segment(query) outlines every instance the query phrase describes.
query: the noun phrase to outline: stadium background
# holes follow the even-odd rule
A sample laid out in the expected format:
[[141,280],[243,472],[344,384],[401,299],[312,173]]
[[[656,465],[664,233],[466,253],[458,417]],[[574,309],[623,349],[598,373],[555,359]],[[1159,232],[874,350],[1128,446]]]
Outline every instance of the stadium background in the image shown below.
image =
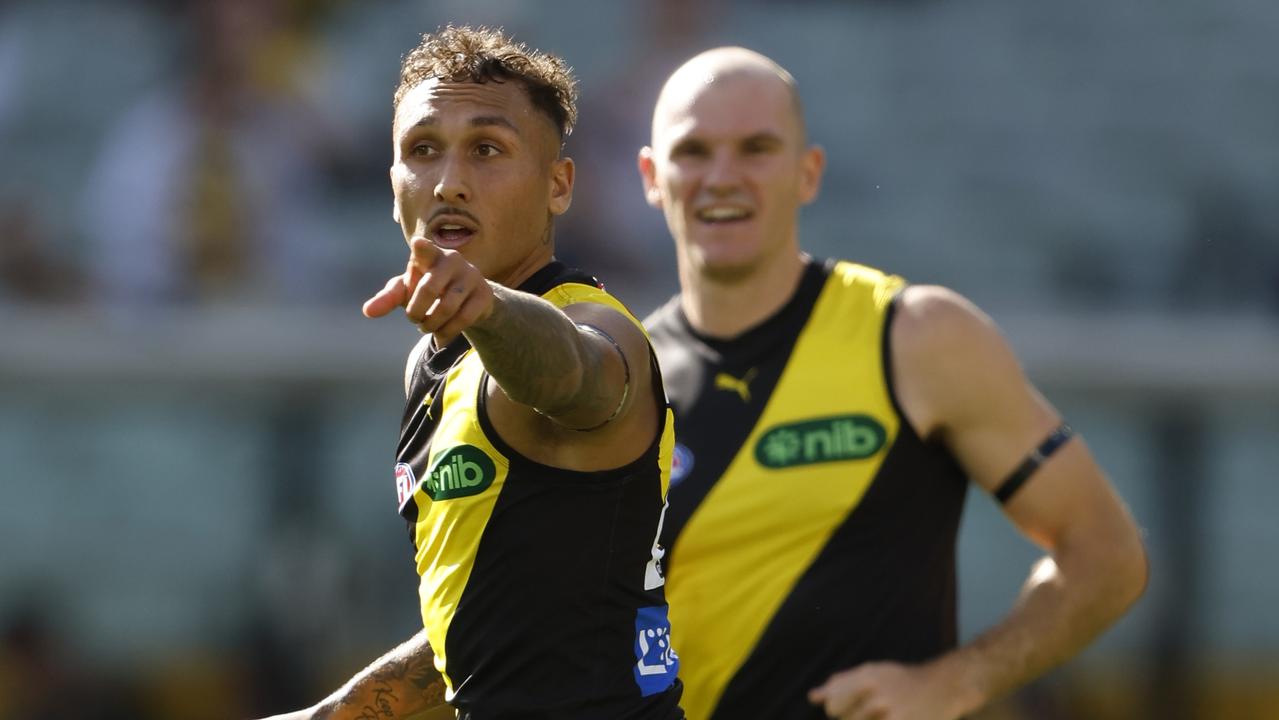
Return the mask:
[[[684,58],[712,44],[739,43],[772,55],[797,75],[813,136],[831,155],[822,198],[804,213],[802,241],[815,255],[848,257],[963,291],[995,316],[1041,386],[1091,443],[1146,530],[1154,571],[1146,599],[1092,649],[981,718],[1279,718],[1279,482],[1279,4],[1262,0],[1028,3],[1005,0],[504,2],[500,0],[326,1],[0,0],[0,718],[223,718],[285,710],[315,700],[418,625],[408,541],[392,505],[391,462],[401,404],[400,368],[416,332],[402,322],[361,320],[358,303],[404,262],[388,186],[390,101],[399,57],[424,32],[449,21],[501,24],[529,43],[562,54],[581,75],[581,124],[567,146],[580,167],[575,205],[558,230],[561,256],[594,271],[641,313],[673,291],[673,255],[660,216],[644,206],[633,164],[660,81]],[[971,497],[961,543],[961,625],[968,636],[1002,615],[1035,553],[1009,529],[987,497]]]

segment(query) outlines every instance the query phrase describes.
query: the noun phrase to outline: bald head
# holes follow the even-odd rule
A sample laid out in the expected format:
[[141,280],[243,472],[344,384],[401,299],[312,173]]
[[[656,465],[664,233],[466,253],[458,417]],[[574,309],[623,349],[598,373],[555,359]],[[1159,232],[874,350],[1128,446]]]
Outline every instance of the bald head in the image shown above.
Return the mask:
[[707,280],[713,284],[734,283],[772,273],[782,273],[784,285],[801,264],[798,237],[799,209],[817,197],[825,159],[821,147],[807,144],[794,78],[769,58],[738,46],[706,51],[685,63],[666,81],[654,110],[651,146],[641,149],[637,161],[649,205],[662,210],[676,245],[682,285],[687,289]]
[[805,129],[802,106],[796,83],[792,75],[773,60],[755,51],[741,47],[730,46],[716,48],[700,53],[683,64],[668,78],[659,95],[653,118],[653,143],[657,145],[659,132],[668,124],[673,116],[687,110],[709,91],[726,84],[748,84],[761,94],[761,99],[778,95],[784,96],[790,107],[800,146],[804,143]]

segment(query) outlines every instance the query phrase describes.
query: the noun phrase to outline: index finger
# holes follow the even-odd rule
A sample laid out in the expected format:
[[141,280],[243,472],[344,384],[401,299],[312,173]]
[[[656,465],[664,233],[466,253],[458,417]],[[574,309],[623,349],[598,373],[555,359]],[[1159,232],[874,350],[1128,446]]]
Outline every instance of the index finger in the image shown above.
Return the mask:
[[410,267],[424,273],[429,270],[441,254],[440,249],[424,237],[419,236],[412,239],[410,244],[411,248]]

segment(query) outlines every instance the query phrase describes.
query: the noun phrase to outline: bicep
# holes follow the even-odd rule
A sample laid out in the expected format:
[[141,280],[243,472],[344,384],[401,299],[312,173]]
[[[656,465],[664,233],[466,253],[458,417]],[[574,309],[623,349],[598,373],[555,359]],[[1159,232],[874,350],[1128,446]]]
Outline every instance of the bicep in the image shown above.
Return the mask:
[[[996,335],[985,354],[995,356],[977,372],[976,386],[985,389],[985,403],[976,397],[967,400],[968,412],[958,412],[954,426],[948,429],[947,438],[953,453],[974,481],[993,496],[1063,423],[1060,415],[1028,381],[1003,339]],[[1019,531],[1041,547],[1056,551],[1105,536],[1124,523],[1126,515],[1117,496],[1081,437],[1071,436],[1032,466],[1024,482],[1002,502],[1002,510]]]
[[635,322],[619,311],[599,303],[581,303],[564,307],[564,313],[582,330],[582,340],[590,349],[588,356],[591,360],[584,369],[583,385],[600,388],[598,395],[606,405],[611,401],[618,404],[608,408],[610,415],[616,408],[623,415],[640,398],[646,397],[651,386],[650,353],[647,337]]
[[[1023,483],[1002,504],[1003,512],[1024,536],[1063,560],[1089,557],[1130,546],[1136,532],[1130,515],[1081,437],[1071,436],[1040,460]],[[1006,342],[992,329],[973,362],[973,387],[978,393],[961,398],[962,408],[953,411],[954,420],[945,433],[949,447],[973,480],[993,496],[1015,471],[1043,445],[1062,423],[1059,414],[1027,380]]]
[[556,403],[536,408],[513,401],[492,383],[489,390],[489,414],[499,428],[507,428],[509,434],[521,433],[523,427],[543,442],[558,442],[557,438],[580,439],[582,431],[614,433],[630,425],[632,411],[643,404],[651,392],[652,382],[646,337],[636,324],[616,309],[599,303],[582,302],[560,308],[574,334],[560,339],[577,349],[558,364],[545,370],[546,382],[558,385]]
[[[1004,482],[1063,422],[1058,413],[1029,382],[1010,347],[991,320],[964,299],[941,290],[906,312],[907,332],[917,336],[906,339],[905,380],[911,385],[917,406],[923,407],[935,431],[971,480],[993,496]],[[1118,504],[1102,472],[1079,437],[1069,439],[1041,463],[1003,506],[1004,512],[1023,534],[1041,546],[1056,547],[1072,527],[1088,523],[1089,514],[1106,513]]]

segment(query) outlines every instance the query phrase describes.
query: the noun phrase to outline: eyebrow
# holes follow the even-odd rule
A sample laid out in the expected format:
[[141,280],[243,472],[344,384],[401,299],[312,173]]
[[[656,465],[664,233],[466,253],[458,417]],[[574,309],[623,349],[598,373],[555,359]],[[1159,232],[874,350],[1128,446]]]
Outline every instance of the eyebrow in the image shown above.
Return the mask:
[[762,131],[749,136],[742,141],[743,144],[752,143],[761,143],[771,145],[784,145],[784,140],[780,135],[771,131]]
[[[487,115],[483,116],[477,116],[470,119],[468,124],[473,127],[504,127],[517,135],[521,134],[519,130],[511,121],[504,117],[499,115]],[[414,125],[414,127],[427,127],[439,125],[439,119],[435,116],[429,115],[421,118]]]
[[[771,147],[777,147],[784,146],[785,141],[781,135],[770,130],[765,130],[750,135],[737,141],[738,145],[756,144]],[[700,137],[694,136],[681,138],[671,145],[671,152],[697,148],[704,148],[712,143]]]
[[679,139],[670,145],[670,152],[682,151],[707,147],[708,143],[703,139],[696,137],[685,137]]

